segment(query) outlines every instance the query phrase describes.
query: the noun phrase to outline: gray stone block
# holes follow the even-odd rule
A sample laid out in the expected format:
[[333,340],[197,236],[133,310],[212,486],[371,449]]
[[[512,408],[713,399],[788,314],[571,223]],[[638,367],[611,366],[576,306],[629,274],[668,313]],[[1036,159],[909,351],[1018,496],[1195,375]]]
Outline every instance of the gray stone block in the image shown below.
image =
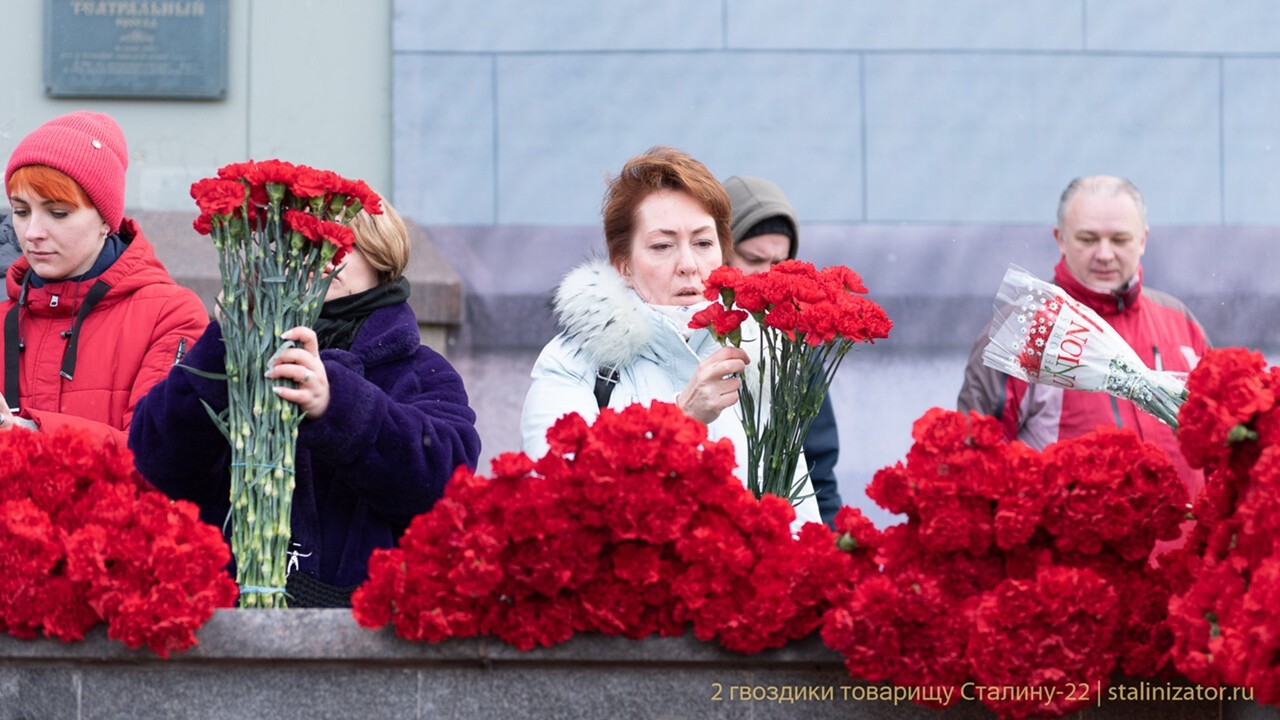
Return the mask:
[[11,662],[7,657],[0,660],[0,720],[80,720],[81,674],[76,669],[44,667],[29,667]]
[[[1007,266],[1014,262],[1049,280],[1060,254],[1052,237],[1052,207],[1040,224],[1014,225],[960,224],[855,224],[810,223],[801,215],[801,257],[821,266],[844,263],[862,275],[872,298],[887,308],[896,325],[885,347],[923,351],[966,351],[990,314],[994,295]],[[584,225],[552,227],[433,227],[429,230],[442,255],[454,264],[467,289],[467,319],[461,336],[464,347],[483,349],[540,347],[556,333],[548,300],[564,273],[589,257],[605,255],[598,229]],[[1280,346],[1280,327],[1268,319],[1280,309],[1280,288],[1255,269],[1280,262],[1280,250],[1269,227],[1203,225],[1154,227],[1144,259],[1146,285],[1181,298],[1195,312],[1216,344],[1267,348]]]
[[1280,224],[1280,204],[1275,201],[1280,195],[1280,128],[1274,119],[1280,115],[1280,61],[1273,58],[1234,58],[1223,61],[1223,128],[1224,176],[1223,180],[1224,218],[1226,223],[1261,224]]
[[1051,0],[970,0],[959,3],[940,3],[933,0],[863,0],[854,3],[841,0],[807,0],[801,4],[783,0],[727,0],[728,44],[729,48],[895,50],[973,49],[978,50],[1079,50],[1083,45],[1083,16],[1080,3]]
[[1091,51],[1190,53],[1273,53],[1280,49],[1280,7],[1268,0],[1236,0],[1226,3],[1209,0],[1181,0],[1173,4],[1162,0],[1111,0],[1100,2],[1085,1],[1087,47]]
[[499,52],[611,50],[659,50],[720,48],[722,43],[722,11],[719,3],[672,0],[618,0],[606,3],[584,0],[530,3],[523,0],[489,0],[481,6],[444,0],[396,0],[393,28],[395,49],[402,51]]
[[[676,53],[501,57],[498,61],[498,111],[501,145],[498,167],[498,224],[598,225],[606,179],[619,171],[626,160],[656,144],[672,145],[691,154],[721,178],[737,173],[761,175],[780,183],[809,217],[840,219],[861,217],[861,155],[858,57],[844,54],[785,54],[763,53],[699,54]],[[716,94],[714,88],[737,89]]]
[[[852,684],[839,666],[810,670],[780,669],[764,675],[731,667],[644,665],[622,674],[607,666],[532,666],[522,663],[513,665],[495,665],[482,673],[448,670],[424,673],[422,716],[427,717],[522,717],[531,714],[565,720],[584,720],[600,718],[651,718],[657,720],[804,717],[816,720],[858,717],[924,718],[933,711],[902,707],[897,714],[851,712],[855,703],[842,701],[839,686]],[[762,683],[781,693],[781,688],[831,688],[835,700],[786,703],[728,699],[732,687],[760,687]],[[473,689],[469,692],[456,692],[459,685]]]
[[394,62],[393,134],[394,138],[393,185],[398,210],[424,223],[495,223],[494,170],[495,152],[493,86],[493,59],[488,57],[397,55]]
[[931,54],[868,56],[866,60],[867,216],[868,221],[1019,223],[1052,221],[1058,195],[1070,177],[1107,172],[1128,176],[1147,194],[1151,224],[1220,223],[1218,114],[1218,65],[1210,59],[1031,55],[1018,56]]
[[257,666],[239,663],[220,667],[150,665],[138,667],[113,667],[85,674],[82,720],[170,720],[183,717],[234,720],[257,717],[279,720],[314,720],[318,718],[411,718],[416,716],[418,672],[410,668],[359,668],[352,664],[339,667]]

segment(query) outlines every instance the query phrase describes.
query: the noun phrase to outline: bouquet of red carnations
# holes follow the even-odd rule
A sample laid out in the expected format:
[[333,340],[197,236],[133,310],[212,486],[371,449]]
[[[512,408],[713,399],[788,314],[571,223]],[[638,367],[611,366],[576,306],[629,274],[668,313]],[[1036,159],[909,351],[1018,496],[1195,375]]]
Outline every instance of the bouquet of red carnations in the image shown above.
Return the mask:
[[284,381],[265,378],[274,358],[293,342],[279,340],[282,333],[296,326],[315,324],[330,282],[326,267],[338,264],[355,243],[353,232],[344,225],[361,210],[380,214],[380,198],[365,185],[330,172],[276,160],[232,164],[219,169],[218,176],[193,183],[191,193],[202,213],[194,223],[197,232],[211,236],[220,256],[222,287],[219,306],[226,356],[229,407],[221,415],[207,408],[231,445],[231,539],[243,607],[284,607],[296,434],[302,418],[293,404],[277,397],[271,388]]
[[893,325],[881,306],[863,296],[867,291],[859,275],[843,265],[818,270],[810,263],[788,260],[763,273],[749,275],[725,265],[710,273],[703,295],[714,302],[691,319],[691,329],[707,328],[723,343],[743,344],[742,324],[749,316],[758,324],[763,341],[756,372],[748,373],[739,391],[748,444],[747,487],[758,497],[768,492],[798,503],[800,488],[792,486],[796,468],[802,456],[804,441],[843,358],[855,344],[885,338]]
[[1178,408],[1186,398],[1184,381],[1178,374],[1150,370],[1119,334],[1093,310],[1072,298],[1062,288],[1041,280],[1018,266],[1012,264],[1006,273],[996,298],[996,309],[983,359],[987,366],[1026,381],[1070,390],[1103,391],[1116,397],[1133,401],[1137,406],[1176,429]]

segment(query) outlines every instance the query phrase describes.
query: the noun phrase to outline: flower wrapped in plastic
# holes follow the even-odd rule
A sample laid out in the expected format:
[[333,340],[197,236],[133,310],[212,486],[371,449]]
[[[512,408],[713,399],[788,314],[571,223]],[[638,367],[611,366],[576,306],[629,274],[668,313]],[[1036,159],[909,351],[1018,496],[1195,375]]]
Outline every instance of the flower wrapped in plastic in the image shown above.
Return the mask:
[[1010,264],[996,297],[996,309],[983,359],[985,365],[1025,381],[1065,389],[1107,393],[1131,402],[1176,430],[1178,409],[1186,397],[1184,377],[1179,373],[1150,370],[1124,339],[1092,309],[1069,296],[1065,290],[1038,278],[1021,267]]

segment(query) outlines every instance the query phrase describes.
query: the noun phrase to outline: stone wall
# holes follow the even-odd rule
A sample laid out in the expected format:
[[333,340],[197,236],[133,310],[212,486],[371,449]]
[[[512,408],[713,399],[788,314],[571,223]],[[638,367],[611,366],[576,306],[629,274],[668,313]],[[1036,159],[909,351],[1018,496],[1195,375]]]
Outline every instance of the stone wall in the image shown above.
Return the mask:
[[478,5],[445,0],[395,0],[392,41],[394,194],[400,210],[428,227],[462,277],[468,292],[467,336],[479,348],[540,347],[554,331],[546,305],[550,290],[571,267],[604,251],[599,214],[605,179],[630,157],[655,144],[675,145],[703,161],[718,178],[744,174],[770,178],[786,191],[801,220],[800,256],[821,264],[843,263],[859,271],[898,324],[887,346],[920,350],[965,350],[988,317],[998,280],[1010,261],[1047,276],[1057,253],[1050,233],[1058,196],[1072,177],[1102,172],[1129,176],[1146,194],[1153,229],[1147,257],[1149,284],[1181,297],[1201,317],[1216,345],[1280,346],[1277,293],[1266,269],[1276,265],[1280,175],[1280,6],[1265,0],[1107,0],[815,0],[805,1],[566,0],[550,4],[497,0]]
[[[425,230],[406,218],[412,242],[409,266],[406,273],[412,288],[409,302],[417,316],[423,343],[446,355],[464,316],[464,296],[462,280],[440,253]],[[157,255],[177,282],[195,291],[212,313],[221,284],[216,250],[209,240],[196,234],[191,226],[195,210],[188,212],[131,211],[127,214],[138,221],[145,235],[154,246]]]
[[[987,720],[994,716],[976,703],[964,702],[943,713],[910,704],[866,699],[880,689],[851,681],[838,658],[815,637],[751,657],[728,652],[690,637],[638,640],[584,634],[553,648],[520,652],[492,639],[420,644],[398,640],[389,629],[373,632],[359,628],[346,610],[219,611],[199,633],[199,646],[163,661],[147,650],[132,651],[107,638],[100,627],[85,642],[22,641],[0,634],[0,720],[58,720],[210,718],[309,720],[320,718],[480,718],[577,720],[591,718],[802,718],[809,720],[832,718]],[[1127,719],[1276,718],[1274,710],[1242,702],[1104,702],[1073,717],[1102,720]],[[807,695],[799,703],[737,698],[744,686],[759,699],[788,687]]]

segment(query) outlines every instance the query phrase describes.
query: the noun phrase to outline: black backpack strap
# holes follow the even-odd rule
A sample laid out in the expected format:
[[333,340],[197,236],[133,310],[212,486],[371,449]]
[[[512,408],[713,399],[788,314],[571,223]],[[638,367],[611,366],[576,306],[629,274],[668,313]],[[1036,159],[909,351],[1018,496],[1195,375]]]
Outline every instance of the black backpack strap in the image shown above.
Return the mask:
[[29,279],[32,274],[29,270],[24,276],[18,299],[6,315],[4,322],[5,351],[4,356],[4,397],[10,408],[20,408],[20,396],[19,375],[20,355],[23,345],[19,330],[19,318],[20,308],[25,304]]
[[112,287],[104,281],[98,280],[91,288],[76,314],[72,328],[63,335],[70,340],[64,351],[60,373],[62,377],[69,381],[73,380],[77,359],[79,338],[81,327],[84,321]]
[[613,391],[619,380],[620,375],[618,370],[614,368],[600,367],[597,370],[594,392],[599,408],[603,409],[607,407]]

